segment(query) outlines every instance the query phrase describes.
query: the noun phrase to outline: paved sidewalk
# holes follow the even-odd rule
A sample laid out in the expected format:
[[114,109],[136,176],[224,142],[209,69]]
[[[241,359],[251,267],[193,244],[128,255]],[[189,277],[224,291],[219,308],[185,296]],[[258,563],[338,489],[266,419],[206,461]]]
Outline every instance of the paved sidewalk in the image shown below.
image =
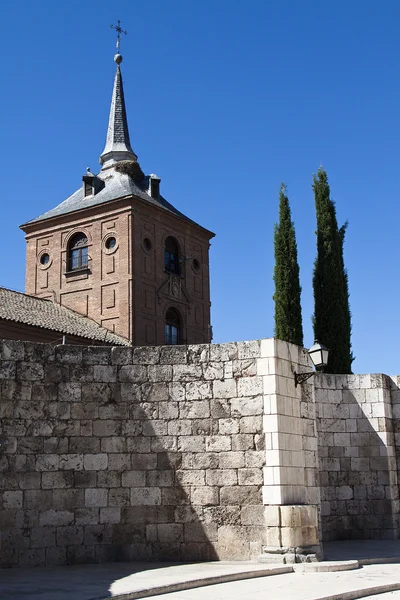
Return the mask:
[[360,559],[368,563],[377,562],[382,564],[370,564],[357,570],[328,573],[293,573],[292,566],[270,565],[259,563],[237,562],[219,562],[186,564],[156,563],[120,563],[59,567],[0,570],[0,599],[14,600],[93,600],[117,597],[128,599],[148,597],[168,599],[200,600],[206,596],[208,600],[239,597],[243,600],[254,598],[254,594],[261,593],[276,600],[312,600],[331,598],[340,593],[338,600],[349,600],[363,596],[355,594],[358,590],[367,596],[373,593],[370,588],[383,587],[382,591],[400,589],[400,541],[375,541],[333,542],[325,545],[326,558],[330,560]]

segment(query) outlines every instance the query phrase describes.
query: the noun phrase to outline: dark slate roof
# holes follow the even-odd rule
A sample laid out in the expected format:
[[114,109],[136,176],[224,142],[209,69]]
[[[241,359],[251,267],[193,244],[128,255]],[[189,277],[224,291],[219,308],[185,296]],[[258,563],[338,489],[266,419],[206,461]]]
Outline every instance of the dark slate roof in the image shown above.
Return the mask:
[[59,332],[63,334],[76,336],[99,342],[121,346],[130,346],[130,341],[104,328],[91,319],[48,299],[39,298],[5,288],[0,286],[0,318],[5,320]]
[[161,196],[158,198],[153,198],[147,193],[148,185],[148,177],[146,177],[138,184],[127,174],[119,172],[112,167],[105,172],[102,172],[97,176],[102,179],[105,185],[103,189],[93,196],[84,197],[83,186],[63,202],[54,208],[39,216],[27,222],[26,225],[70,213],[76,211],[95,206],[118,199],[131,196],[135,196],[170,213],[176,215],[192,224],[197,224],[175,208]]

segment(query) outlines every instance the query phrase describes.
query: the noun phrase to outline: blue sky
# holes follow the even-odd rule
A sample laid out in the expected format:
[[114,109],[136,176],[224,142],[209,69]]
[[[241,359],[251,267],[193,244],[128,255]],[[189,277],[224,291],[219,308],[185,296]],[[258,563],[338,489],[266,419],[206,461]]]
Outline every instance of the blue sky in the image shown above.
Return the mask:
[[340,224],[349,221],[345,245],[345,262],[348,269],[353,323],[354,372],[400,373],[397,338],[400,327],[399,205],[398,180],[400,156],[400,39],[398,33],[400,3],[390,0],[379,2],[368,0],[250,0],[246,3],[235,0],[120,0],[117,4],[102,0],[19,1],[0,5],[2,73],[0,113],[2,185],[1,194],[2,219],[0,285],[24,291],[25,241],[17,226],[55,206],[78,188],[87,164],[95,172],[104,144],[114,71],[115,36],[109,26],[119,18],[129,34],[122,40],[123,72],[132,145],[145,172],[156,172],[162,179],[162,193],[175,206],[217,234],[211,249],[211,289],[214,342],[273,336],[273,227],[277,218],[279,185],[283,179],[287,186],[297,233],[306,346],[313,343],[311,316],[313,312],[312,273],[316,250],[314,202],[311,187],[312,175],[321,163],[327,170]]

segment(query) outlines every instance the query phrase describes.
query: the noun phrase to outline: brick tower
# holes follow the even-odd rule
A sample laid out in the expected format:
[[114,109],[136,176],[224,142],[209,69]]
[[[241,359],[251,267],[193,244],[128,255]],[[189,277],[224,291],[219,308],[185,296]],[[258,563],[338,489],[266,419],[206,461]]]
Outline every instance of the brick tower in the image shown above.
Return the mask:
[[27,248],[26,263],[26,293],[53,299],[61,304],[93,319],[106,328],[131,340],[134,345],[191,344],[211,342],[209,275],[209,242],[214,234],[186,217],[163,198],[160,192],[160,178],[153,174],[145,175],[130,144],[121,72],[122,57],[119,53],[113,58],[117,64],[105,147],[100,157],[101,171],[96,175],[87,170],[77,191],[56,207],[21,226],[26,235]]

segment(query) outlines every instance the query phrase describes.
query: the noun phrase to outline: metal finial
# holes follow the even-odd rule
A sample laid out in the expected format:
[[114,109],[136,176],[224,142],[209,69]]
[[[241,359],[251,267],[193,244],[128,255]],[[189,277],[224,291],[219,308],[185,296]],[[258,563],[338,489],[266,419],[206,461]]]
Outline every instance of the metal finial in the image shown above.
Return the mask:
[[117,54],[119,54],[120,50],[121,33],[123,33],[125,36],[127,33],[127,31],[123,30],[120,25],[120,20],[117,20],[117,25],[115,25],[111,24],[110,26],[111,28],[116,30],[117,34],[117,40],[116,44]]

